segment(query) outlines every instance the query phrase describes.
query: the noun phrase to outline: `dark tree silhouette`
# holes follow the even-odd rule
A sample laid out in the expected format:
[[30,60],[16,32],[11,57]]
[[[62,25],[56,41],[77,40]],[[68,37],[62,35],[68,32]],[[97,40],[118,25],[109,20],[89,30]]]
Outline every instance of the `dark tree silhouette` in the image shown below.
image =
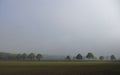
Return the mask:
[[43,56],[41,54],[37,54],[36,58],[40,61]]
[[81,54],[78,54],[76,57],[76,59],[82,60],[83,58]]
[[86,57],[86,58],[90,59],[94,59],[94,55],[92,53],[88,53]]
[[16,56],[17,60],[19,60],[23,57],[22,56],[21,54],[17,54]]
[[27,54],[25,53],[22,54],[22,58],[24,61],[27,57]]
[[100,56],[99,58],[100,60],[104,60],[104,56]]
[[116,57],[113,55],[110,56],[111,60],[116,60]]
[[28,56],[28,59],[29,57],[31,61],[33,61],[35,57],[35,54],[34,53],[30,53]]
[[68,60],[71,60],[71,57],[70,56],[66,56],[67,61]]

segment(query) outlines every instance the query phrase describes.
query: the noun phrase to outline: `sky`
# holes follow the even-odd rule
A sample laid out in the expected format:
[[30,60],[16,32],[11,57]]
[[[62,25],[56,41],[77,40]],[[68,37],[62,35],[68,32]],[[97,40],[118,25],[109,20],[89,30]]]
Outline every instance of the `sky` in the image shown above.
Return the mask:
[[88,52],[92,52],[95,56],[102,55],[108,56],[107,55],[115,54],[116,56],[120,56],[120,5],[120,1],[118,0],[0,0],[0,52],[22,53],[29,53],[33,52],[34,53],[38,53],[54,55],[74,55],[80,53],[85,56]]

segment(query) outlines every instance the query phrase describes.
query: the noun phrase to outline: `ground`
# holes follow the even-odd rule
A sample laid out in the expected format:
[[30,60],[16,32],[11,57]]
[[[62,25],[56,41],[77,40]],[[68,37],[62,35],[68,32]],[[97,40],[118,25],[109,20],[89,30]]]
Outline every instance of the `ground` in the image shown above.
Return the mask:
[[54,62],[52,61],[53,62],[48,61],[34,62],[27,61],[25,62],[21,61],[19,62],[13,61],[15,62],[11,61],[7,62],[9,61],[4,62],[6,61],[0,61],[0,75],[120,75],[120,63],[118,62],[73,62],[57,61],[59,62],[55,61]]

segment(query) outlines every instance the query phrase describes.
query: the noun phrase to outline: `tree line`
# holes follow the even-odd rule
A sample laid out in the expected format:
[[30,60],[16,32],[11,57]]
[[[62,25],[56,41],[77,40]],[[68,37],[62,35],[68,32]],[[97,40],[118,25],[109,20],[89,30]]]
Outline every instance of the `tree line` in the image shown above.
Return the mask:
[[[96,60],[96,57],[93,55],[94,54],[89,52],[86,56],[85,58],[89,60]],[[75,58],[75,59],[80,60],[85,60],[81,54],[80,53],[76,55]],[[115,60],[116,60],[115,54],[114,56],[113,53],[110,57],[110,60],[114,61]],[[99,60],[105,60],[105,57],[103,56],[99,56]],[[67,61],[68,60],[72,60],[73,59],[69,56],[66,56]]]
[[[31,60],[31,61],[35,60],[39,60],[40,62],[41,58],[43,58],[43,55],[42,54],[38,54],[36,55],[33,53],[28,54],[24,53],[22,54],[17,54],[16,56],[17,60]],[[93,53],[89,52],[86,56],[86,58],[85,56],[86,60],[96,60],[96,58]],[[79,53],[79,55],[78,53],[75,57],[76,60],[85,60],[83,56]],[[113,53],[110,57],[110,60],[114,61],[115,60],[116,60],[115,54],[114,56]],[[100,61],[105,60],[105,57],[103,56],[99,56],[99,60],[102,60]],[[72,60],[72,57],[70,56],[66,56],[66,58],[64,59],[68,60]]]
[[35,55],[34,53],[27,54],[25,53],[21,54],[17,54],[16,57],[17,60],[24,60],[22,61],[27,60],[31,60],[31,61],[35,60],[39,60],[40,61],[43,56],[41,55],[43,54],[39,54]]
[[[12,60],[23,61],[27,61],[25,60],[31,61],[38,60],[39,61],[43,58],[45,57],[41,54],[40,53],[36,54],[32,53],[29,54],[25,53],[21,54],[16,54],[4,53],[0,53],[0,60]],[[75,56],[74,59],[73,58],[73,57],[69,56],[69,55],[64,58],[64,60],[97,60],[99,59],[99,60],[103,61],[101,60],[105,60],[105,57],[103,56],[99,56],[99,58],[98,59],[95,57],[93,53],[89,52],[85,57],[83,56],[79,53]],[[111,55],[109,60],[113,60],[112,61],[116,60],[116,59],[115,55]],[[59,59],[58,58],[58,60],[59,60]]]

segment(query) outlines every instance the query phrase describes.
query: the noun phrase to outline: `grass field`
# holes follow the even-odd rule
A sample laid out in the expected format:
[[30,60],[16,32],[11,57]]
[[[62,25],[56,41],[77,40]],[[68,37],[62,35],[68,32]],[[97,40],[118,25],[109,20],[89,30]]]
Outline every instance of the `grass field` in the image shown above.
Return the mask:
[[5,62],[1,61],[0,64],[0,75],[120,75],[120,63],[118,62],[47,62],[49,61],[45,62]]

